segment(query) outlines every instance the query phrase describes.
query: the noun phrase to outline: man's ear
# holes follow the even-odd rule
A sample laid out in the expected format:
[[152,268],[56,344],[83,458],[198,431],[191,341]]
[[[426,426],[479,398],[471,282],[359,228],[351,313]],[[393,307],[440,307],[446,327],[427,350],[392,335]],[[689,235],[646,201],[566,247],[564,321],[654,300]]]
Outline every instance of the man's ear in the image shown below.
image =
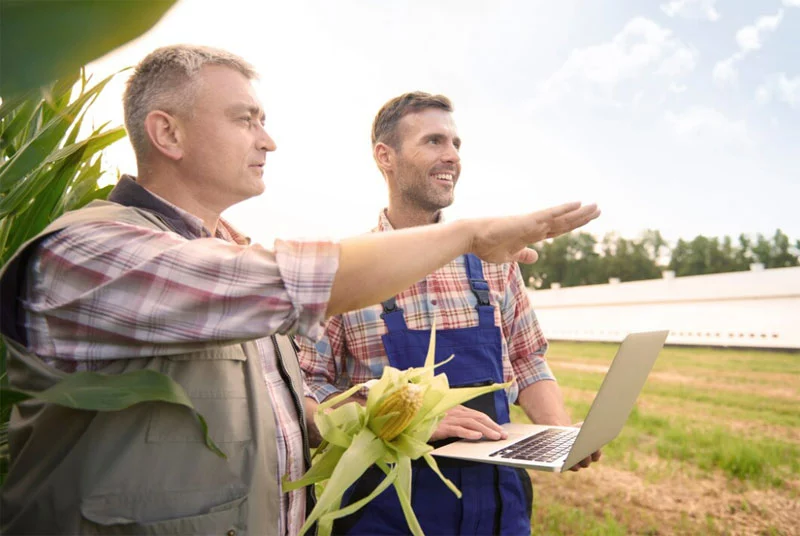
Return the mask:
[[144,122],[145,130],[154,149],[166,157],[172,160],[179,160],[183,157],[182,132],[179,123],[175,117],[161,110],[153,110],[147,116]]
[[395,150],[388,145],[382,142],[377,142],[373,149],[373,156],[377,164],[384,174],[388,171],[393,170],[395,161]]

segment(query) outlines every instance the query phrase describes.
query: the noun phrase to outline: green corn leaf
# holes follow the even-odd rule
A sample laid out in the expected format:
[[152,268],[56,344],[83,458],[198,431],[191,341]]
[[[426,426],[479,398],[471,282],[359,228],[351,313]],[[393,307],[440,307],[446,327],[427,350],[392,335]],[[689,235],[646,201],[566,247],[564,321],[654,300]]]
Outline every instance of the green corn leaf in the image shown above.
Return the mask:
[[411,496],[411,487],[412,483],[411,478],[412,473],[411,462],[409,458],[402,458],[398,463],[398,477],[394,484],[400,504],[411,533],[415,536],[425,536],[417,518],[413,511],[410,498]]
[[428,453],[423,454],[423,458],[429,466],[458,498],[462,498],[462,494],[452,481],[447,478],[442,474],[434,457]]
[[438,426],[440,421],[444,418],[444,414],[436,415],[420,422],[411,427],[411,426],[404,432],[407,436],[419,441],[428,441]]
[[79,142],[68,145],[61,149],[50,154],[44,161],[46,163],[53,163],[65,158],[78,151],[84,150],[87,158],[92,156],[97,152],[101,150],[126,136],[125,129],[121,126],[105,132],[96,132],[89,137]]
[[[11,236],[11,231],[14,226],[15,220],[15,215],[10,215],[0,221],[0,265],[3,265],[12,252],[14,251],[7,247],[7,244]],[[0,352],[0,356],[5,355]]]
[[13,118],[10,113],[8,120],[3,119],[3,126],[0,135],[0,155],[9,157],[13,155],[6,155],[6,146],[12,146],[16,152],[15,142],[20,135],[28,126],[40,107],[42,103],[32,100],[26,100],[19,105],[19,107],[13,110]]
[[26,101],[35,100],[35,98],[39,93],[39,89],[32,89],[24,93],[12,96],[8,98],[3,97],[3,101],[0,104],[0,120],[3,120],[12,115],[19,106],[23,105]]
[[144,2],[140,0],[85,0],[53,1],[3,0],[0,4],[0,32],[3,36],[3,45],[0,49],[0,94],[5,98],[63,76],[102,56],[145,32],[161,18],[176,0],[151,0]]
[[413,460],[415,460],[421,457],[425,454],[433,450],[433,447],[424,441],[419,440],[408,434],[404,433],[398,436],[395,440],[388,444],[389,448],[396,450],[399,453]]
[[23,401],[30,399],[30,395],[24,392],[13,390],[4,386],[0,388],[0,393],[2,400],[2,407],[3,413],[15,405]]
[[23,212],[17,211],[15,230],[9,243],[9,249],[14,252],[22,244],[42,231],[52,220],[51,214],[60,201],[66,187],[74,175],[76,170],[82,164],[82,151],[71,155],[56,169],[51,171],[52,178],[41,177],[41,181],[47,183],[48,187],[37,197],[36,202]]
[[[68,182],[74,176],[74,172],[84,159],[88,159],[96,152],[119,140],[125,136],[124,128],[120,127],[111,131],[93,136],[53,153],[45,161],[41,169],[45,170],[44,165],[58,163],[67,159],[67,168],[70,172],[66,177]],[[0,218],[14,212],[18,212],[32,199],[46,189],[53,189],[57,186],[51,184],[51,182],[66,172],[61,169],[52,175],[43,172],[20,181],[11,191],[8,195],[0,199]],[[60,185],[59,193],[63,191],[67,183]]]
[[339,504],[344,493],[373,463],[380,459],[386,448],[383,442],[368,429],[362,429],[354,438],[352,443],[340,459],[315,507],[299,532],[302,536],[323,514],[338,509],[333,507]]
[[397,467],[394,467],[372,492],[365,497],[347,506],[328,513],[321,516],[318,525],[318,536],[327,536],[331,534],[332,530],[333,522],[337,519],[353,514],[366,505],[396,481],[398,473]]
[[427,388],[424,394],[422,406],[409,424],[408,429],[414,429],[420,423],[425,420],[429,419],[431,415],[435,415],[434,410],[445,396],[449,390],[449,384],[444,374],[439,374],[430,379],[427,383]]
[[192,410],[200,422],[207,447],[223,459],[227,457],[211,439],[205,419],[195,410],[191,400],[180,385],[164,374],[150,370],[139,370],[120,374],[109,375],[87,371],[70,374],[54,386],[44,391],[37,392],[4,388],[0,389],[0,397],[3,407],[29,399],[33,399],[79,410],[102,411],[119,411],[139,403],[160,401],[184,406]]
[[97,189],[97,181],[102,175],[102,158],[98,155],[91,164],[87,158],[77,175],[71,182],[68,189],[62,197],[61,202],[52,215],[53,219],[66,211],[74,209],[83,197]]
[[448,410],[467,401],[484,394],[493,392],[500,389],[510,388],[511,382],[507,382],[502,384],[494,384],[485,386],[473,387],[453,388],[448,391],[430,413],[435,414],[443,413]]
[[392,367],[385,367],[382,373],[380,380],[372,385],[369,389],[366,405],[370,412],[374,412],[388,390],[392,389],[400,381],[401,375],[400,371]]
[[435,322],[432,326],[431,334],[429,342],[429,346],[425,361],[424,368],[425,368],[431,371],[435,363],[435,349],[436,333]]
[[22,212],[26,209],[29,204],[33,202],[37,195],[47,188],[51,181],[55,179],[56,174],[54,169],[49,168],[39,167],[36,172],[20,181],[4,196],[0,197],[0,218],[3,218],[10,214]]
[[352,442],[352,437],[345,429],[346,423],[351,422],[349,416],[358,409],[352,406],[358,405],[353,402],[341,407],[330,413],[316,413],[314,418],[321,435],[331,444],[343,448],[349,447]]
[[317,411],[320,412],[332,407],[341,402],[342,402],[354,394],[361,389],[361,385],[355,385],[346,391],[326,400],[318,406]]
[[344,453],[346,449],[333,446],[324,451],[318,458],[315,458],[315,462],[302,478],[295,481],[289,481],[286,474],[282,481],[282,491],[287,492],[295,490],[330,478],[336,466]]
[[68,210],[75,210],[84,206],[94,200],[101,199],[103,200],[106,199],[115,186],[113,185],[108,185],[101,188],[97,188],[89,192],[83,197],[74,205],[69,207]]
[[62,111],[58,112],[42,129],[37,131],[35,136],[19,149],[12,159],[0,165],[0,193],[8,192],[12,186],[29,174],[44,165],[45,159],[57,148],[69,126],[79,114],[82,109],[101,92],[114,75],[110,75],[88,91],[82,94],[71,104]]
[[42,98],[49,104],[52,112],[61,112],[68,103],[77,83],[82,79],[83,68],[77,69],[76,69],[48,83],[41,87]]

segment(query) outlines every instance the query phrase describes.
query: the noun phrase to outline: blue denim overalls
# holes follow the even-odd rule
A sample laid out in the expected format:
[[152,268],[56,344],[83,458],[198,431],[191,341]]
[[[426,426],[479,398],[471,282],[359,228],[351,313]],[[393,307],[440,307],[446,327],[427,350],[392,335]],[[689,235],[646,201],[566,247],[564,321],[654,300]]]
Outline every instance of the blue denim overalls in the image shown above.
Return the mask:
[[[426,535],[477,534],[529,535],[532,500],[530,479],[524,471],[508,467],[437,458],[440,469],[464,494],[459,500],[421,460],[414,462],[412,467],[412,506]],[[477,299],[478,326],[467,328],[436,330],[436,363],[454,354],[454,359],[435,370],[446,373],[450,386],[471,386],[503,382],[501,331],[494,323],[494,307],[490,304],[488,284],[483,277],[481,261],[473,255],[464,255],[465,265],[471,288]],[[388,329],[382,340],[391,366],[400,369],[423,366],[429,343],[430,330],[408,330],[402,311],[393,298],[383,303],[384,312],[382,317]],[[383,534],[408,534],[409,530],[393,487],[390,487],[360,511],[338,521],[333,527],[336,534],[360,534],[373,536]],[[499,390],[474,399],[464,405],[484,412],[500,424],[509,422],[509,407],[505,390]],[[344,496],[342,506],[366,496],[385,476],[374,466]]]

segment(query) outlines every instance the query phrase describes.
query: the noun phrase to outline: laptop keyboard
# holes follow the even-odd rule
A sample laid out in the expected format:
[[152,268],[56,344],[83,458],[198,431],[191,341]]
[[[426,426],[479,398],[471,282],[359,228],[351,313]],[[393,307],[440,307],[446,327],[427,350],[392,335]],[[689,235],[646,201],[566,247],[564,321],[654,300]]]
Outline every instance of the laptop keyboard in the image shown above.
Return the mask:
[[580,429],[547,429],[532,436],[528,437],[497,451],[493,452],[488,456],[497,456],[503,458],[542,462],[553,462],[569,452]]

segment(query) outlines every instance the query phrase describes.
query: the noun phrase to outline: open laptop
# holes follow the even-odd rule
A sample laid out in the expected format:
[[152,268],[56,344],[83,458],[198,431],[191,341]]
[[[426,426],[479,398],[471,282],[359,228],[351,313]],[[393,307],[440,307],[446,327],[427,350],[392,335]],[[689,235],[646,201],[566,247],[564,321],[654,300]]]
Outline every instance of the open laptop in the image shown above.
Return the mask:
[[437,456],[554,472],[566,471],[614,439],[620,432],[634,406],[636,400],[668,335],[668,330],[629,334],[622,342],[614,359],[584,421],[580,427],[564,427],[509,423],[502,426],[508,433],[507,439],[497,441],[487,440],[459,440],[434,450],[430,453]]

